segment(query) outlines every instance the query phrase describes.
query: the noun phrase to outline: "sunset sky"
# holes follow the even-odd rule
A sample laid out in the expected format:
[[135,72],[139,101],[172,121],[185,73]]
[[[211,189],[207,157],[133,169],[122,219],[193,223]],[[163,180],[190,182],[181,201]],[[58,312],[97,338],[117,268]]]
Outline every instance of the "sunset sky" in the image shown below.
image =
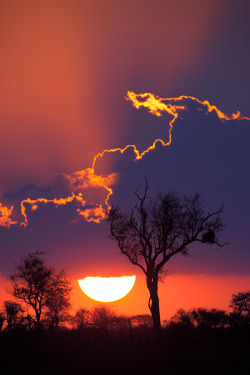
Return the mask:
[[[112,276],[137,275],[137,280],[131,294],[113,305],[120,312],[131,314],[146,313],[148,296],[143,274],[121,255],[115,242],[110,239],[107,224],[102,218],[106,208],[105,200],[112,189],[108,204],[120,205],[124,210],[130,210],[136,202],[135,191],[143,192],[146,176],[150,188],[149,193],[173,191],[187,195],[199,192],[208,211],[215,211],[223,204],[225,229],[221,237],[228,245],[220,249],[207,245],[193,247],[189,258],[178,255],[168,265],[169,275],[160,287],[160,301],[163,319],[174,313],[177,308],[206,307],[227,308],[232,293],[250,289],[250,251],[249,247],[250,177],[250,50],[249,46],[250,24],[250,2],[227,0],[134,1],[36,0],[0,0],[0,273],[0,303],[4,299],[7,280],[19,258],[37,250],[44,252],[47,264],[66,270],[74,285],[73,302],[75,307],[91,307],[94,303],[81,292],[76,280],[89,276]],[[96,154],[133,144],[140,153],[147,149],[158,137],[167,143],[169,139],[169,123],[174,117],[163,111],[160,118],[149,112],[147,108],[136,109],[131,101],[125,99],[129,90],[135,93],[151,93],[161,98],[176,98],[182,95],[196,98],[201,102],[206,100],[228,116],[239,111],[243,119],[221,120],[214,110],[209,112],[206,106],[188,98],[182,100],[183,110],[179,110],[173,125],[171,145],[163,147],[158,141],[155,148],[138,160],[131,146],[122,155],[120,151],[106,153],[94,162]]]

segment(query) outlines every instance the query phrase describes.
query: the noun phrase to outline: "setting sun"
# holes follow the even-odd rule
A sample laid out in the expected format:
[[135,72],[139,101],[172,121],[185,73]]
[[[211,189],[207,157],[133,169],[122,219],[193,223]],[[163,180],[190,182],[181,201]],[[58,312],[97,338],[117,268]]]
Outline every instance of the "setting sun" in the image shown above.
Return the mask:
[[87,277],[83,279],[78,281],[80,287],[85,294],[92,299],[102,302],[112,302],[120,299],[126,296],[130,292],[133,287],[135,282],[136,276],[123,276],[121,277]]

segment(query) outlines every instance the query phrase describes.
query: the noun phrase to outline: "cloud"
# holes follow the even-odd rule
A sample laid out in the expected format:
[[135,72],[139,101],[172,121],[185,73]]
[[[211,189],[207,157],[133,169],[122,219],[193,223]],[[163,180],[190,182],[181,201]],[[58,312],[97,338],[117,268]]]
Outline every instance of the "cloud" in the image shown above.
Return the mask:
[[7,200],[22,200],[26,198],[28,196],[32,196],[33,198],[35,197],[44,196],[48,197],[51,192],[50,189],[46,188],[41,188],[34,184],[27,184],[19,189],[15,189],[5,193],[4,196]]
[[152,144],[140,153],[136,145],[132,144],[127,145],[123,148],[106,149],[96,155],[93,159],[92,166],[83,170],[77,171],[70,174],[62,173],[57,176],[47,187],[41,188],[33,184],[30,184],[18,189],[13,190],[5,194],[5,198],[9,200],[21,200],[20,204],[20,208],[22,219],[18,221],[13,219],[14,211],[13,206],[8,207],[0,203],[0,225],[9,228],[15,225],[28,226],[29,222],[28,218],[29,212],[38,210],[41,206],[53,204],[56,207],[74,204],[76,216],[70,221],[75,222],[81,219],[98,223],[102,220],[105,219],[110,208],[109,200],[113,192],[113,188],[117,183],[119,177],[117,172],[104,173],[96,172],[97,164],[106,156],[110,154],[118,154],[122,155],[129,150],[134,154],[134,160],[140,160],[148,153],[155,149],[158,144],[164,147],[170,146],[172,139],[172,130],[177,119],[182,118],[184,112],[188,112],[191,109],[206,115],[214,114],[221,122],[237,120],[250,120],[249,118],[242,115],[239,111],[230,115],[225,114],[215,106],[210,104],[207,100],[203,101],[191,96],[180,96],[176,98],[160,98],[150,93],[136,94],[132,91],[128,91],[126,99],[137,109],[143,107],[147,109],[149,113],[159,117],[165,112],[172,117],[169,126],[168,139],[155,139]]
[[5,206],[0,202],[0,226],[2,226],[8,228],[9,228],[14,225],[18,224],[18,222],[14,220],[13,221],[12,215],[13,217],[13,211],[14,207],[12,206],[9,207]]

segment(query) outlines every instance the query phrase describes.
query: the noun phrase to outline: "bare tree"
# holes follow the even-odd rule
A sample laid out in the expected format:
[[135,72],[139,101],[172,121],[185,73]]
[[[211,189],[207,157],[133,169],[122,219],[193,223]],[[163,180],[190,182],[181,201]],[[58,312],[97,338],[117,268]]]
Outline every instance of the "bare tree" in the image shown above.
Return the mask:
[[148,191],[148,185],[146,181],[144,195],[140,196],[136,193],[138,201],[134,208],[130,213],[122,213],[119,207],[114,207],[110,210],[108,220],[110,229],[111,237],[116,240],[122,254],[126,255],[132,264],[140,268],[144,273],[146,277],[146,281],[150,296],[148,305],[152,315],[154,331],[161,330],[158,290],[158,282],[160,277],[164,277],[164,265],[174,256],[180,253],[184,255],[188,255],[190,245],[196,242],[214,244],[220,247],[224,245],[217,240],[217,235],[222,231],[223,227],[221,216],[223,211],[223,207],[214,212],[205,212],[199,194],[196,194],[192,197],[179,197],[176,193],[172,192],[165,194],[158,194],[154,199],[150,199],[147,195]]
[[[17,299],[22,301],[26,307],[31,308],[31,315],[28,316],[33,318],[36,328],[41,328],[41,317],[50,312],[51,315],[59,317],[59,312],[63,310],[65,313],[65,309],[70,307],[67,294],[70,290],[69,284],[66,279],[63,271],[57,273],[53,268],[46,266],[45,262],[40,252],[34,252],[21,259],[20,263],[16,265],[15,272],[10,276],[11,286],[9,293]],[[52,302],[54,298],[54,310],[52,314]]]

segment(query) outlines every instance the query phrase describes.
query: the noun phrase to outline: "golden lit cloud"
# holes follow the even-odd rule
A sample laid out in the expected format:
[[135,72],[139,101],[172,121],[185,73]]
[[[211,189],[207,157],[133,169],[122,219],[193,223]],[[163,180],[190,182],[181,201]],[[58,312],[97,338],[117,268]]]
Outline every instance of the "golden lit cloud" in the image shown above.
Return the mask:
[[[174,116],[178,117],[178,111],[183,110],[189,108],[182,103],[186,100],[191,100],[200,104],[203,108],[205,112],[216,112],[217,116],[223,121],[228,120],[234,120],[238,119],[245,120],[250,120],[250,118],[244,116],[238,111],[230,116],[226,115],[215,106],[210,104],[207,100],[203,101],[191,96],[185,96],[183,95],[176,98],[160,98],[150,93],[136,94],[133,92],[128,91],[127,96],[127,100],[132,101],[134,107],[138,109],[142,107],[148,108],[149,112],[157,116],[162,116],[162,112],[166,112]],[[173,103],[178,103],[181,105],[171,104]]]
[[79,205],[83,206],[87,203],[86,202],[83,198],[81,193],[78,194],[80,195],[75,195],[73,192],[72,195],[68,197],[64,198],[56,199],[48,199],[44,198],[32,199],[28,198],[22,201],[21,204],[21,212],[24,218],[24,220],[21,224],[21,225],[26,226],[28,225],[28,218],[26,212],[26,204],[31,205],[31,209],[34,211],[38,209],[39,205],[40,204],[44,204],[53,203],[56,207],[59,206],[65,205],[74,201]]
[[[106,149],[94,156],[92,166],[83,170],[68,174],[60,174],[66,182],[68,188],[71,193],[66,197],[50,199],[42,198],[33,199],[29,198],[22,200],[21,205],[21,213],[24,219],[19,223],[11,219],[13,212],[13,207],[7,208],[0,203],[0,226],[8,227],[18,224],[24,226],[28,226],[28,218],[26,208],[29,205],[33,211],[37,210],[41,204],[54,204],[56,207],[74,203],[76,206],[77,217],[72,221],[77,221],[82,218],[89,222],[92,221],[98,223],[106,218],[110,208],[109,199],[113,192],[112,187],[117,183],[118,177],[118,173],[112,173],[105,175],[97,175],[95,167],[99,159],[103,158],[105,154],[117,152],[123,154],[127,149],[132,149],[136,160],[142,159],[145,154],[156,148],[158,142],[165,146],[169,146],[172,141],[172,130],[175,122],[183,111],[189,111],[188,103],[195,103],[199,105],[198,110],[202,110],[206,114],[214,112],[222,122],[234,120],[250,120],[250,118],[243,116],[239,111],[229,116],[218,109],[215,105],[211,105],[207,100],[203,101],[191,96],[180,96],[176,98],[161,98],[149,93],[137,94],[128,90],[126,99],[132,102],[133,106],[138,109],[144,107],[152,114],[160,118],[164,112],[173,117],[169,123],[169,132],[167,140],[157,139],[147,148],[140,153],[135,144],[127,145],[123,148]],[[105,198],[103,204],[88,199],[84,195],[84,189],[97,189],[102,189],[105,193]]]
[[17,224],[17,221],[14,221],[11,217],[13,213],[13,206],[9,207],[5,206],[3,206],[0,201],[0,226],[6,227],[9,228],[13,225]]

